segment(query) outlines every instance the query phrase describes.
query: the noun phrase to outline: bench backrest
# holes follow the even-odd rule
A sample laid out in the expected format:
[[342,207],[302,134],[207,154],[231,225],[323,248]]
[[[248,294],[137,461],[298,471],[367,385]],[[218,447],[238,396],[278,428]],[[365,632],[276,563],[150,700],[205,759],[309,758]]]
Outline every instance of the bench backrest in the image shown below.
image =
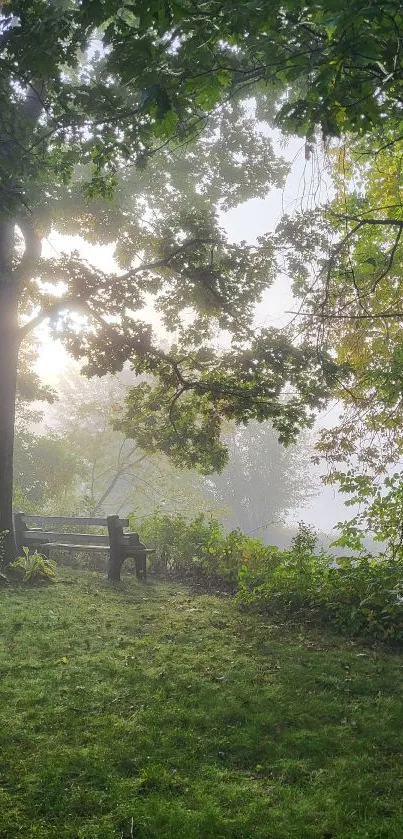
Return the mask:
[[[107,518],[87,517],[71,517],[57,516],[29,515],[21,514],[28,525],[35,524],[42,526],[90,526],[107,527]],[[129,519],[119,519],[119,520],[123,527],[129,527]]]
[[[21,551],[23,546],[34,546],[41,542],[45,543],[52,542],[76,545],[109,546],[111,541],[123,536],[123,528],[129,525],[128,519],[120,519],[118,515],[107,518],[86,517],[47,516],[39,515],[29,515],[19,512],[14,514],[14,526],[17,549]],[[49,529],[53,526],[66,527],[72,528],[96,526],[108,528],[108,534],[103,534],[79,533],[75,530],[71,532]],[[31,527],[34,525],[40,525],[40,527]]]

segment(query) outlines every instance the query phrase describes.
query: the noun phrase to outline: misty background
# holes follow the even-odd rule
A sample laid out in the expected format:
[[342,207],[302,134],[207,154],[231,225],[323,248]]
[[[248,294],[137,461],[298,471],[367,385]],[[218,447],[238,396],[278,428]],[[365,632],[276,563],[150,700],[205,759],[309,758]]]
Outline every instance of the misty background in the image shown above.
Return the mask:
[[[64,467],[56,462],[53,466],[63,478],[60,484],[60,512],[76,512],[106,515],[113,513],[147,515],[154,510],[194,515],[199,513],[219,515],[228,528],[237,528],[262,539],[264,543],[287,546],[300,520],[312,525],[321,533],[323,545],[336,538],[335,525],[350,514],[336,488],[322,484],[321,477],[327,467],[311,463],[318,429],[337,423],[338,405],[332,405],[318,419],[314,429],[300,436],[297,445],[285,448],[279,444],[268,423],[228,428],[230,462],[221,475],[203,476],[174,469],[163,456],[143,458],[132,443],[110,428],[110,416],[124,400],[126,389],[134,380],[128,369],[115,377],[87,380],[59,342],[52,339],[45,325],[36,331],[38,356],[35,366],[40,379],[54,390],[58,400],[52,404],[40,403],[28,421],[28,430],[48,439],[65,451]],[[304,144],[298,137],[285,145],[271,128],[275,149],[292,164],[284,189],[272,189],[265,198],[255,198],[221,215],[220,222],[232,241],[254,244],[259,236],[274,229],[283,214],[314,207],[329,199],[330,186],[324,156],[317,151],[309,161],[305,161]],[[256,308],[256,327],[286,325],[292,318],[293,302],[290,279],[281,275]],[[77,249],[88,262],[105,270],[117,271],[111,246],[89,245],[78,237],[51,234],[44,244],[44,256]],[[26,486],[18,501],[28,513],[27,506],[37,511],[45,494],[46,477],[29,473],[31,467],[21,458],[24,448],[17,436],[16,482]],[[38,473],[48,468],[46,451],[31,452],[30,461],[37,459]],[[164,336],[155,313],[151,312],[154,329]],[[54,512],[58,489],[54,486],[52,504]]]

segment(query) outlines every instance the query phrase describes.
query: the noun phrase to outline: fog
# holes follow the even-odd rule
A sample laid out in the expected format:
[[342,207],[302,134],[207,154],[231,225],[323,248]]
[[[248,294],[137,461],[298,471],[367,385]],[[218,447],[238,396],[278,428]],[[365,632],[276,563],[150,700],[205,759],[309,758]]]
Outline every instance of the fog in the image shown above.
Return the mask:
[[[314,466],[311,461],[316,437],[323,425],[329,426],[337,420],[338,410],[333,404],[318,418],[316,426],[309,438],[309,446],[302,440],[286,454],[289,465],[303,453],[302,480],[303,489],[298,500],[293,502],[279,515],[271,516],[269,499],[267,505],[267,515],[262,511],[259,521],[245,518],[223,508],[220,513],[229,526],[247,527],[266,542],[282,541],[280,531],[285,528],[284,542],[289,541],[288,527],[293,529],[300,520],[310,524],[332,539],[335,535],[333,529],[337,522],[350,516],[352,510],[345,508],[342,498],[334,487],[324,486],[319,478],[325,467]],[[250,244],[255,243],[258,236],[273,230],[284,212],[292,213],[296,210],[316,205],[329,197],[329,185],[324,169],[323,159],[319,150],[308,163],[304,157],[304,142],[298,137],[280,149],[278,142],[276,151],[281,153],[290,161],[291,169],[284,189],[273,189],[265,199],[253,199],[231,211],[221,214],[220,222],[233,242],[245,240]],[[38,372],[43,380],[64,393],[73,370],[75,380],[78,372],[60,343],[51,339],[44,326],[38,331],[39,347]],[[273,285],[256,308],[255,327],[286,325],[292,317],[293,301],[290,278],[282,276]],[[111,246],[89,245],[76,237],[53,235],[45,242],[45,256],[77,247],[88,261],[107,270],[116,270]],[[116,481],[116,497],[108,499],[113,504],[121,506],[125,513],[130,512],[136,496],[135,488],[130,496],[130,477],[125,476]],[[62,402],[51,409],[46,407],[41,425],[42,433],[47,428],[54,430],[60,426],[57,417],[61,410],[63,415],[63,395]],[[150,505],[161,506],[169,510],[170,502],[161,493],[155,492]],[[235,499],[234,504],[246,509],[254,502],[246,497]],[[268,462],[267,475],[267,498],[270,499],[270,486],[274,483]],[[147,313],[157,331],[160,325],[151,308]],[[208,497],[214,481],[213,477],[211,482],[206,483]],[[83,379],[82,388],[86,392],[88,381]],[[215,497],[210,492],[210,506]],[[221,506],[217,499],[217,510]],[[107,512],[115,511],[108,507]],[[125,394],[121,391],[122,401]]]

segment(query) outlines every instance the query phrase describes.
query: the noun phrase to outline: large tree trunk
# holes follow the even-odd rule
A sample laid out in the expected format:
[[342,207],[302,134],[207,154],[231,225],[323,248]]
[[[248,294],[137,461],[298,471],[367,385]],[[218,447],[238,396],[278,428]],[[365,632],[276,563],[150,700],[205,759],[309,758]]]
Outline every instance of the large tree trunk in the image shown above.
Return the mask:
[[[16,220],[4,212],[0,217],[0,534],[5,533],[3,547],[0,540],[0,561],[7,565],[15,558],[16,550],[13,530],[12,509],[13,485],[13,458],[18,355],[20,339],[18,324],[18,302],[22,287],[23,275],[22,270],[13,271],[14,243]],[[35,126],[43,109],[43,101],[45,90],[42,80],[28,86],[23,112],[28,126]],[[33,230],[31,224],[22,223],[23,219],[18,219],[18,224],[24,236],[26,248],[19,269],[23,266],[25,261],[40,257],[40,243]],[[2,154],[7,156],[8,142],[2,143]],[[17,141],[17,136],[12,138],[11,147]]]
[[13,532],[12,511],[13,479],[13,458],[16,388],[19,340],[18,327],[18,291],[12,269],[12,261],[14,242],[14,224],[9,221],[1,221],[0,226],[0,533],[7,531],[3,545],[4,553],[3,561],[7,565],[15,556],[15,548]]

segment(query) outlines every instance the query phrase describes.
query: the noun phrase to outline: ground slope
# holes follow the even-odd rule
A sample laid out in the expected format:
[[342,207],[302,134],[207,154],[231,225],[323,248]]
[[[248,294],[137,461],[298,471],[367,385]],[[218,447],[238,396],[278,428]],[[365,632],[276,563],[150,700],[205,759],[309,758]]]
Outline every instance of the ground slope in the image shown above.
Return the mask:
[[0,839],[196,839],[382,839],[401,839],[403,833],[402,791],[403,657],[397,654],[360,646],[326,633],[273,625],[238,612],[232,601],[193,593],[175,584],[126,582],[114,589],[100,575],[62,571],[62,582],[45,590],[0,590]]

